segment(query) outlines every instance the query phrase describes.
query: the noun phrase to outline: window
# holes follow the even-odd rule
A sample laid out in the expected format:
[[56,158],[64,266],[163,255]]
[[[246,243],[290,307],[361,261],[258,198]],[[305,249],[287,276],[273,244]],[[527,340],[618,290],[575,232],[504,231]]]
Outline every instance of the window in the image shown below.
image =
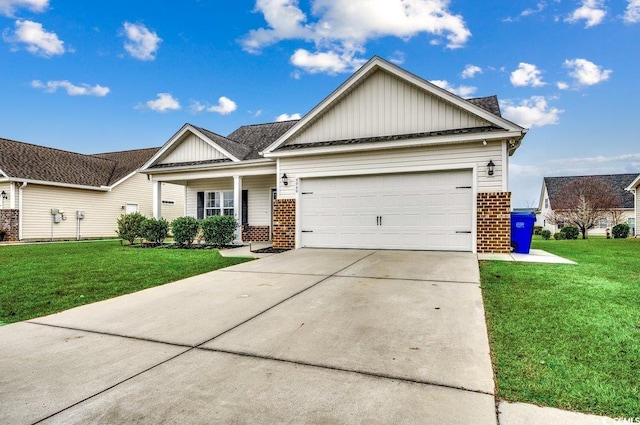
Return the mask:
[[549,202],[548,198],[545,198],[544,202],[544,206],[545,208],[549,208]]
[[606,218],[601,218],[599,221],[599,227],[600,229],[604,229],[608,228],[608,219]]
[[137,213],[138,211],[138,204],[130,203],[126,203],[125,206],[125,214],[130,214]]
[[635,234],[635,218],[628,218],[627,223],[629,226],[632,235]]
[[234,195],[233,191],[226,191],[222,192],[206,192],[205,203],[205,212],[204,216],[206,217],[218,215],[234,215]]

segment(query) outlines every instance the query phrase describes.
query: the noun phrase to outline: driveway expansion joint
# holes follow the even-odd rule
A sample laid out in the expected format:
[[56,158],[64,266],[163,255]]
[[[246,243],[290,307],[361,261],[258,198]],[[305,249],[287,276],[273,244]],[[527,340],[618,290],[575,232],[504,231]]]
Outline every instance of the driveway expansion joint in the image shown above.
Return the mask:
[[456,283],[465,284],[480,285],[480,282],[466,281],[442,280],[413,278],[387,277],[364,276],[356,275],[342,275],[334,274],[329,277],[354,278],[362,279],[381,280],[391,280],[402,281],[419,282],[442,283]]

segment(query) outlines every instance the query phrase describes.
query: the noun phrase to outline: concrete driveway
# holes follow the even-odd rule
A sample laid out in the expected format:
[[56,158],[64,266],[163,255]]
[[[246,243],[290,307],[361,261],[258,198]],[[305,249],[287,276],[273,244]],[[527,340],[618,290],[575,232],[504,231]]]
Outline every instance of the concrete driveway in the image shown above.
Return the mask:
[[497,424],[493,380],[480,288],[477,258],[474,254],[456,253],[305,249],[292,251],[38,319],[0,327],[0,423],[263,423],[463,424]]

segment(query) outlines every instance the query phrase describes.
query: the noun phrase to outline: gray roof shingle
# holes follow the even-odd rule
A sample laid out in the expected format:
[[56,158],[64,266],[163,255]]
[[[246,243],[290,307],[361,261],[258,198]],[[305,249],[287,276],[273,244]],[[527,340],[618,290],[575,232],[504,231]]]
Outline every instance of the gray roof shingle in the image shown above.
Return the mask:
[[274,122],[255,125],[249,125],[241,126],[229,135],[228,138],[251,147],[251,153],[242,159],[258,159],[262,157],[258,154],[274,142],[281,136],[298,122],[298,120],[290,120],[286,121]]
[[7,174],[9,178],[31,180],[96,187],[109,186],[138,169],[156,153],[159,148],[141,149],[137,150],[89,155],[76,153],[0,138],[0,169]]
[[474,105],[479,107],[501,118],[501,113],[497,96],[493,95],[491,96],[474,98],[466,99],[466,100]]
[[624,189],[638,177],[639,173],[634,174],[620,174],[604,175],[582,176],[545,177],[544,178],[544,183],[546,187],[549,198],[549,206],[553,209],[554,202],[557,198],[565,186],[581,178],[598,178],[613,189],[615,193],[622,202],[617,208],[630,209],[634,209],[634,197],[632,193]]

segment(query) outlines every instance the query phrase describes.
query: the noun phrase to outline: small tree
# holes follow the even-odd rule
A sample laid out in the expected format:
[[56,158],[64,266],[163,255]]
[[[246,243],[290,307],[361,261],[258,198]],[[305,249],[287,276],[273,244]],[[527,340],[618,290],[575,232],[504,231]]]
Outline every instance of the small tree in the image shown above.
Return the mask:
[[142,236],[147,240],[155,244],[160,245],[163,243],[168,234],[169,228],[169,224],[167,220],[160,218],[162,219],[149,218],[151,219],[146,219],[142,226]]
[[556,225],[560,223],[576,226],[582,235],[583,240],[587,238],[587,231],[598,223],[601,218],[605,218],[619,204],[619,200],[614,190],[601,179],[594,177],[584,177],[575,180],[560,189],[554,200],[554,210],[545,215],[546,219]]
[[210,216],[200,222],[205,242],[218,247],[230,244],[235,239],[235,231],[238,225],[237,220],[232,216]]
[[117,228],[116,232],[120,238],[127,240],[132,245],[135,239],[142,236],[142,227],[146,219],[142,214],[136,212],[136,213],[121,215],[117,222]]
[[199,227],[199,223],[195,218],[191,217],[179,217],[172,221],[171,226],[175,242],[181,245],[191,246],[193,242],[198,233]]

